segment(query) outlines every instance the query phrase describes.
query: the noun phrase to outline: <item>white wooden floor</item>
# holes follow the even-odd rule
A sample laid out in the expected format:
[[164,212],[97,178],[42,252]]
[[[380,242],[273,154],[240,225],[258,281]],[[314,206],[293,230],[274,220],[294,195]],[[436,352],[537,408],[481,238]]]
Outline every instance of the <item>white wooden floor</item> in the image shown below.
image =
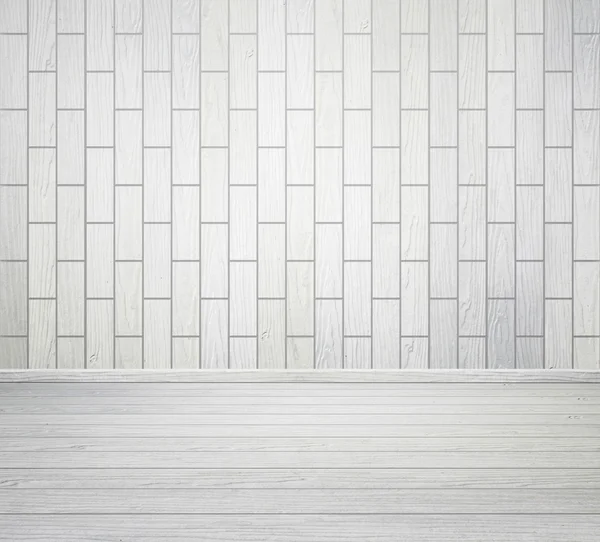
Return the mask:
[[118,541],[161,540],[316,542],[414,541],[441,542],[600,541],[600,383],[318,383],[312,382],[214,383],[4,382],[0,384],[0,539],[15,541]]

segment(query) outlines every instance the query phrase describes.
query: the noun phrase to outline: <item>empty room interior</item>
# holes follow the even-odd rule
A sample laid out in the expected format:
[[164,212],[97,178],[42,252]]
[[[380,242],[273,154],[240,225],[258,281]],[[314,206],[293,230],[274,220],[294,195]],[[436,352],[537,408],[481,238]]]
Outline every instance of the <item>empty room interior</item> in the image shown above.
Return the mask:
[[43,542],[600,542],[600,0],[0,0],[0,540]]

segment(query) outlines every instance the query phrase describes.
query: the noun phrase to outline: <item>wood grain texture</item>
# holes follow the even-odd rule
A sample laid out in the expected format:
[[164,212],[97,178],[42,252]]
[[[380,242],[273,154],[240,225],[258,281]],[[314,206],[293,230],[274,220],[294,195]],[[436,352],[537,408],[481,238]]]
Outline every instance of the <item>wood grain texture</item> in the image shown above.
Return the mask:
[[56,47],[56,51],[57,60],[56,64],[57,78],[57,107],[62,108],[83,109],[85,104],[85,78],[84,65],[85,59],[84,36],[78,35],[59,35],[57,39]]
[[143,367],[150,369],[168,369],[172,367],[171,356],[171,345],[172,327],[171,306],[172,300],[164,299],[145,299],[143,303],[144,316],[143,331]]
[[173,248],[173,260],[199,260],[200,256],[200,239],[201,235],[200,216],[200,188],[197,186],[176,186],[172,187],[173,205],[172,230]]
[[4,110],[0,112],[0,141],[3,143],[0,146],[0,184],[27,184],[27,139],[28,125],[27,112],[23,111],[10,111]]
[[83,336],[85,332],[85,266],[84,262],[59,262],[57,269],[57,302],[56,329],[58,335],[64,335]]
[[321,300],[317,299],[315,309],[315,368],[320,370],[329,369],[339,369],[343,368],[343,316],[342,303],[341,299],[332,300],[334,299]]

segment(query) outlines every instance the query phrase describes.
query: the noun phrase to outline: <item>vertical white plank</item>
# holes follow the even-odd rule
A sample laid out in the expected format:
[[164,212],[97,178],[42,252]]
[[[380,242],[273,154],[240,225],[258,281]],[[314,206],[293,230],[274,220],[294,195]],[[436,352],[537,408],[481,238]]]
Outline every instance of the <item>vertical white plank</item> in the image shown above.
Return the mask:
[[285,214],[286,188],[286,153],[285,149],[264,149],[260,148],[258,152],[258,220],[261,222],[284,222],[286,218]]
[[391,148],[393,149],[373,149],[373,172],[372,187],[373,209],[373,221],[388,222],[400,222],[400,150]]
[[314,262],[288,262],[287,267],[287,336],[295,336],[312,335],[314,326]]
[[200,339],[195,337],[173,337],[172,360],[173,369],[178,370],[195,370],[200,368]]
[[228,190],[228,156],[227,149],[202,149],[200,160],[201,170],[200,182],[201,198],[201,222],[226,222],[228,219],[228,209],[229,205]]
[[[28,110],[29,126],[29,146],[55,146],[56,142],[56,74],[51,72],[43,73],[37,72],[29,74],[29,106]],[[88,101],[88,131],[91,123],[94,127],[97,119],[96,115],[95,102]],[[88,89],[93,83],[93,78],[88,75]],[[16,74],[8,74],[4,79],[17,76]],[[27,104],[10,106],[26,108]],[[92,139],[89,144],[94,144]]]
[[115,142],[115,180],[116,184],[121,184],[142,185],[143,150],[142,111],[116,111]]
[[257,108],[257,39],[256,35],[231,35],[230,40],[230,106],[232,109],[249,108]]
[[431,0],[430,5],[430,21],[429,26],[431,70],[457,70],[457,41],[458,37],[457,33],[458,23],[458,2],[455,0]]
[[[341,71],[343,68],[343,0],[318,0],[315,4],[315,63],[317,71]],[[266,4],[269,0],[258,0]],[[261,29],[259,23],[259,40]]]
[[[28,89],[27,84],[28,80],[27,65],[27,36],[21,35],[0,35],[0,49],[3,53],[1,61],[3,76],[0,82],[0,109],[7,108],[18,108],[23,109],[37,107],[37,111],[42,109],[37,101],[45,96],[32,96],[32,101],[28,106]],[[52,78],[51,74],[30,74],[30,89],[44,91],[45,87],[42,83]]]
[[347,33],[370,33],[372,24],[371,20],[372,4],[372,0],[346,0],[344,3],[344,28]]
[[[142,108],[143,84],[143,40],[141,35],[115,35],[115,108],[138,109]],[[59,70],[59,81],[60,79],[60,68]]]
[[362,109],[371,107],[371,40],[370,36],[356,35],[344,35],[344,109]]
[[572,148],[550,148],[545,150],[545,220],[548,222],[570,222],[572,219],[572,194],[573,190],[572,167]]
[[286,4],[282,2],[273,3],[271,0],[257,0],[258,4],[258,69],[262,71],[284,71],[285,67],[286,15]]
[[26,262],[8,262],[2,261],[0,264],[0,335],[27,335],[28,331],[28,298],[27,275],[27,266]]
[[287,185],[302,184],[314,184],[314,111],[296,110],[287,112],[287,160],[286,164],[287,172]]
[[[143,0],[115,0],[115,32],[120,33],[142,33],[142,28]],[[80,0],[68,0],[72,2]]]
[[515,87],[514,83],[515,77],[514,73],[490,73],[488,75],[488,132],[487,134],[489,146],[515,146]]
[[257,332],[257,262],[230,262],[230,285],[231,289],[229,295],[229,323],[230,327],[229,332],[229,336],[254,336]]
[[172,4],[173,16],[173,34],[184,33],[199,33],[200,29],[200,0],[173,0]]
[[23,2],[19,2],[15,3],[10,0],[2,0],[0,3],[0,33],[27,33],[27,3]]
[[173,319],[172,323],[173,329],[173,336],[199,336],[200,332],[200,262],[173,262],[173,284],[172,307]]
[[400,154],[401,174],[401,184],[420,184],[424,185],[428,184],[429,172],[429,116],[427,111],[402,111],[401,116],[401,145]]
[[343,105],[342,101],[343,77],[341,73],[315,73],[315,80],[316,89],[315,104],[316,109],[315,114],[315,134],[317,146],[342,146],[343,138]]
[[401,265],[401,334],[403,337],[414,336],[426,336],[428,332],[429,304],[428,297],[428,287],[429,275],[427,262],[405,262],[403,261]]
[[228,244],[227,246],[228,234],[228,226],[223,224],[202,224],[201,229],[201,254],[200,258],[201,266],[200,272],[201,282],[201,298],[226,298],[228,295],[229,273]]
[[287,30],[291,33],[310,33],[314,32],[314,28],[313,24],[314,18],[314,0],[290,0],[286,2],[287,12]]
[[29,151],[29,218],[30,222],[54,222],[56,219],[56,153],[55,149],[40,149],[36,148]]
[[29,4],[29,69],[33,71],[51,71],[56,70],[56,0],[37,0]]
[[173,108],[199,108],[200,76],[200,40],[198,35],[173,35],[173,57],[172,76]]
[[516,335],[537,336],[543,335],[544,307],[544,266],[543,262],[517,262],[516,267]]
[[314,369],[314,339],[311,337],[288,337],[287,342],[287,367],[292,370],[310,370]]
[[373,300],[372,361],[372,365],[373,369],[383,369],[392,370],[400,368],[400,300]]
[[57,108],[64,108],[83,109],[85,101],[85,77],[84,64],[85,60],[84,36],[78,35],[59,35],[57,42],[57,63],[56,67],[57,75]]
[[341,222],[343,213],[343,178],[342,174],[343,164],[343,160],[342,149],[331,149],[316,149],[315,194],[316,205],[315,214],[317,221],[334,222]]
[[138,370],[143,368],[143,358],[142,354],[143,346],[143,341],[142,337],[117,337],[115,340],[115,369]]
[[201,62],[202,70],[211,71],[224,71],[228,69],[228,3],[217,0],[201,0]]
[[430,302],[430,332],[429,347],[430,369],[451,369],[458,368],[458,349],[457,345],[458,341],[457,302],[455,299],[432,299]]
[[86,266],[86,274],[87,288],[86,297],[91,298],[109,298],[113,297],[114,272],[113,267],[114,262],[113,241],[114,236],[113,231],[114,226],[111,224],[87,224],[87,243]]
[[373,140],[373,146],[400,146],[400,80],[399,73],[393,72],[385,73],[373,73],[373,102],[372,106]]
[[0,337],[0,353],[2,356],[4,369],[28,369],[28,337]]
[[343,294],[342,288],[343,280],[343,239],[342,224],[317,224],[316,229],[315,263],[316,267],[316,296],[319,298],[341,298]]
[[114,173],[113,150],[106,148],[91,148],[87,150],[86,200],[87,218],[88,222],[112,222],[114,219]]
[[201,125],[201,143],[203,147],[216,146],[227,146],[228,142],[228,77],[226,73],[202,73],[201,78],[201,109],[200,113]]
[[0,186],[0,260],[27,260],[27,234],[28,230],[27,215],[27,188],[20,186]]
[[458,151],[454,148],[432,148],[430,152],[430,176],[429,180],[430,218],[431,222],[457,222],[457,217],[458,198],[457,159]]
[[28,348],[29,356],[29,369],[56,369],[56,300],[44,299],[30,299],[29,304],[29,329],[28,336],[29,344]]
[[573,0],[573,31],[577,33],[596,33],[600,32],[600,5],[597,0]]
[[600,111],[574,111],[574,140],[573,145],[574,161],[574,184],[600,184],[600,154],[595,151],[600,145]]
[[146,369],[171,369],[171,300],[166,299],[154,300],[144,300],[143,347],[144,357],[142,366]]
[[428,188],[420,186],[403,186],[401,193],[401,248],[402,260],[424,260],[428,259],[429,236],[428,231],[429,227],[428,192]]
[[543,188],[540,186],[518,186],[516,190],[516,258],[523,260],[542,260],[544,255],[544,201]]
[[58,143],[57,152],[57,180],[58,184],[69,185],[74,184],[83,185],[85,181],[85,161],[86,151],[85,146],[84,111],[58,111],[57,139]]
[[87,105],[86,109],[87,143],[88,146],[113,146],[114,142],[114,102],[113,73],[87,72]]
[[487,0],[459,0],[458,16],[460,33],[482,33],[486,32]]
[[348,369],[361,370],[370,369],[372,365],[371,358],[372,347],[371,344],[371,338],[365,337],[346,337],[344,340],[344,368]]
[[231,205],[230,228],[230,258],[233,260],[257,260],[257,198],[256,187],[250,186],[237,186],[230,189]]
[[371,266],[370,262],[344,262],[344,336],[371,335],[371,328],[372,310],[371,303],[372,299],[371,290]]
[[85,367],[85,339],[82,337],[59,337],[57,340],[57,369],[76,370],[83,370]]
[[572,45],[573,9],[573,0],[548,0],[545,3],[545,18],[544,23],[545,45],[545,61],[546,69],[551,71],[558,70],[571,70]]
[[516,369],[544,369],[544,337],[517,337],[516,342]]
[[574,344],[573,348],[574,352],[574,369],[581,370],[598,370],[600,367],[600,338],[588,338],[576,337],[574,340]]
[[230,184],[251,185],[257,185],[257,111],[232,111],[230,114],[230,139],[229,143],[230,171]]
[[459,262],[459,269],[458,298],[459,322],[459,335],[464,336],[485,336],[486,330],[486,262]]
[[431,240],[430,283],[430,294],[432,298],[457,298],[458,269],[457,224],[431,224],[430,229]]
[[488,25],[487,29],[488,37],[488,70],[493,71],[510,71],[515,69],[515,51],[514,44],[515,40],[514,36],[515,32],[515,0],[488,0],[487,7],[487,19]]
[[144,65],[144,70],[169,70],[171,61],[171,38],[170,34],[171,26],[171,0],[144,0],[143,5]]
[[286,228],[285,224],[258,224],[258,296],[266,298],[285,298],[286,259],[285,252]]
[[578,261],[574,263],[574,274],[573,278],[574,284],[573,312],[574,316],[573,327],[573,331],[575,335],[596,336],[600,335],[599,287],[600,281],[600,264],[597,262],[582,262]]
[[26,111],[0,111],[0,184],[27,184],[27,158],[28,154],[27,141],[28,124]]
[[458,182],[462,185],[485,185],[487,180],[486,175],[487,152],[486,139],[486,111],[459,111],[458,173]]
[[144,296],[151,298],[169,298],[171,295],[171,228],[169,224],[144,224],[144,266],[143,270],[144,280]]
[[500,298],[512,298],[515,294],[515,228],[514,224],[499,224],[489,223],[488,228],[488,296]]
[[487,356],[487,368],[492,369],[514,369],[516,364],[515,355],[515,301],[512,299],[490,299],[488,302],[488,318],[487,335],[488,339]]
[[285,80],[285,74],[281,73],[258,73],[258,144],[263,147],[281,147],[285,146],[285,140],[286,132],[285,128],[286,118],[285,99],[286,101]]
[[[257,33],[257,0],[231,0],[230,5],[229,21],[231,33]],[[199,0],[194,1],[199,2]]]
[[449,73],[431,73],[430,78],[430,142],[431,146],[457,146],[458,121],[457,102],[458,104],[457,91],[457,74],[453,72]]
[[373,62],[373,70],[398,70],[400,63],[400,0],[372,0],[373,28],[372,32]]
[[313,108],[314,104],[314,38],[310,35],[299,35],[295,34],[287,36],[287,67],[286,71],[287,95],[287,107],[291,109]]
[[484,187],[474,186],[461,186],[459,189],[459,210],[458,214],[459,234],[459,259],[464,260],[485,260],[486,256],[487,237],[486,230],[486,192]]
[[371,260],[371,191],[370,187],[357,186],[344,187],[344,257],[348,260]]
[[428,67],[428,41],[427,36],[419,35],[402,35],[401,40],[401,105],[402,109],[428,108],[428,103],[429,74]]
[[87,69],[95,71],[110,71],[114,69],[114,52],[113,48],[114,36],[114,14],[113,10],[114,6],[114,2],[99,2],[95,0],[87,0],[86,10],[86,17],[87,25],[86,29],[87,65]]
[[401,33],[428,33],[429,9],[429,3],[421,0],[400,0],[401,10]]
[[230,337],[230,347],[229,345],[230,368],[237,370],[251,370],[257,368],[257,337]]
[[172,219],[173,255],[173,260],[199,260],[200,256],[200,188],[197,186],[173,186],[173,215]]
[[115,242],[116,258],[119,260],[142,260],[142,241],[143,231],[142,208],[142,188],[135,186],[117,186],[115,192],[116,203],[115,218]]
[[56,297],[56,225],[52,224],[29,224],[29,252],[28,256],[29,266],[29,297],[34,298],[38,297],[45,298]]
[[600,37],[597,35],[577,35],[573,36],[575,49],[573,54],[574,60],[573,75],[574,97],[573,95],[574,107],[583,109],[588,108],[592,108],[596,109],[600,108],[600,73],[598,66],[600,55]]
[[400,224],[373,224],[373,258],[372,262],[373,282],[373,298],[400,298]]
[[574,189],[574,238],[573,257],[577,260],[596,260],[600,259],[600,187],[596,186],[576,186]]
[[517,131],[516,136],[515,148],[516,160],[516,184],[537,184],[542,185],[544,182],[544,111],[517,111],[516,116],[517,121],[516,126]]
[[371,184],[371,156],[372,152],[371,137],[371,111],[344,111],[344,184]]
[[182,111],[176,110],[172,112],[172,124],[173,136],[172,147],[172,179],[174,185],[184,184],[189,185],[198,185],[200,181],[200,155],[198,151],[200,143],[200,116],[199,111]]
[[229,350],[228,343],[228,302],[225,300],[201,300],[201,336],[200,343],[201,347],[200,356],[200,369],[228,369]]
[[516,2],[516,29],[518,33],[544,33],[544,0],[520,0]]
[[555,297],[571,297],[572,293],[572,261],[573,257],[572,234],[572,228],[571,224],[546,224],[545,233],[545,295],[550,298]]
[[476,370],[486,369],[486,338],[482,337],[459,337],[458,369]]
[[486,82],[487,84],[485,37],[484,35],[462,35],[458,37],[459,49],[458,70],[459,92],[459,107],[466,108],[482,109],[486,107]]
[[545,339],[545,369],[569,369],[573,367],[572,352],[572,342],[573,338],[572,327],[572,299],[548,300],[547,298],[545,308],[545,331],[544,335]]
[[170,149],[166,148],[152,148],[144,150],[144,188],[143,192],[144,202],[144,220],[147,222],[159,222],[166,223],[171,221],[171,156]]
[[286,366],[286,312],[285,308],[286,304],[285,300],[258,300],[258,369],[284,369]]
[[119,336],[141,336],[143,331],[142,326],[143,319],[142,274],[143,270],[141,262],[116,262],[115,267],[115,333]]
[[516,60],[516,107],[527,109],[536,108],[543,109],[544,105],[544,53],[543,36],[539,35],[517,35],[516,40],[517,53]]
[[112,369],[114,365],[114,313],[113,300],[100,299],[87,300],[86,315],[86,350],[87,354],[86,365],[87,369]]
[[314,253],[314,188],[310,186],[289,186],[287,192],[287,260],[309,260],[313,259]]
[[572,110],[572,74],[564,72],[546,72],[545,77],[545,106],[544,110],[545,116],[545,142],[546,146],[570,146],[572,143],[572,114],[566,114]]
[[343,319],[342,300],[336,300],[329,299],[325,300],[316,300],[315,349],[315,369],[339,369],[343,368]]
[[84,262],[59,262],[57,273],[57,331],[58,335],[74,335],[83,336],[85,331],[85,266]]
[[170,146],[171,142],[171,77],[170,73],[144,73],[144,117],[143,124],[144,136],[143,140],[145,146]]
[[420,370],[427,369],[429,360],[428,345],[428,339],[425,337],[412,337],[408,338],[401,338],[401,369],[413,369]]
[[488,183],[488,221],[493,222],[511,222],[515,221],[515,156],[514,149],[500,148],[492,148],[488,150],[488,173],[487,177]]

